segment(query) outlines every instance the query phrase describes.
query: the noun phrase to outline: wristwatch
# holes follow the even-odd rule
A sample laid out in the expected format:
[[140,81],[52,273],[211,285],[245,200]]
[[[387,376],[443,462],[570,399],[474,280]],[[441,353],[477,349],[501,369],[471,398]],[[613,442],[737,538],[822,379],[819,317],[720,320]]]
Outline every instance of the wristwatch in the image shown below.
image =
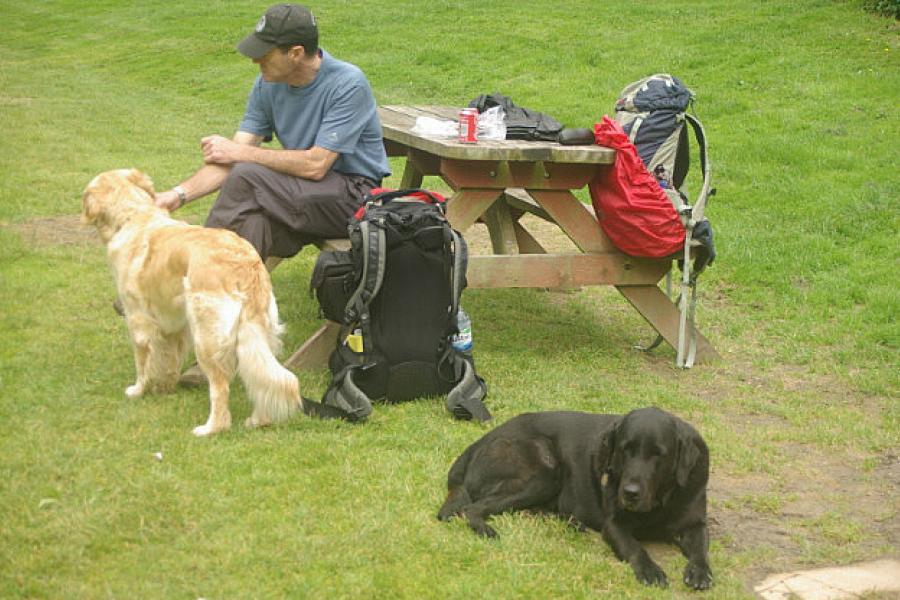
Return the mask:
[[171,189],[176,193],[178,197],[180,202],[179,206],[183,206],[187,201],[187,192],[184,187],[180,185],[176,185]]

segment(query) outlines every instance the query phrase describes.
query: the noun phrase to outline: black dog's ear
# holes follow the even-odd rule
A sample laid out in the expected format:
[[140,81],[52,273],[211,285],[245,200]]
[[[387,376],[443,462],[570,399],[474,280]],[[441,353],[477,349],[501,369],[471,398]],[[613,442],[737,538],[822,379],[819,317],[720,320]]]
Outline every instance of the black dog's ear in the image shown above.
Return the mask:
[[676,478],[677,484],[681,487],[685,487],[688,481],[689,477],[701,454],[696,442],[699,436],[690,426],[680,420],[677,424],[677,444],[678,450],[676,468]]
[[602,436],[596,458],[596,469],[599,475],[607,472],[616,473],[620,473],[622,468],[622,461],[621,452],[616,451],[616,439],[621,419],[615,419],[608,427]]

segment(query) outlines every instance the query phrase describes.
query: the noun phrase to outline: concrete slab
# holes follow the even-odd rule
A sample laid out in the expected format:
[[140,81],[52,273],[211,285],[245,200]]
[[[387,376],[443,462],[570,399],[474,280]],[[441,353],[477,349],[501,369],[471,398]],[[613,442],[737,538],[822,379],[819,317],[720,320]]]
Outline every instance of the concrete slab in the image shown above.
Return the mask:
[[765,600],[835,600],[860,597],[864,593],[878,592],[886,594],[892,597],[895,592],[900,598],[900,560],[886,559],[860,564],[771,575],[754,588],[758,595]]

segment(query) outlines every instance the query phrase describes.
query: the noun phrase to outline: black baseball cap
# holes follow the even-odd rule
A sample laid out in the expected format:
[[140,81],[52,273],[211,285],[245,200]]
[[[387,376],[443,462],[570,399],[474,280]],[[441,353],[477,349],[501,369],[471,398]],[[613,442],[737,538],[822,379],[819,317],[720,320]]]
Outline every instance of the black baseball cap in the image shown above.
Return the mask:
[[236,47],[243,54],[253,59],[259,59],[275,47],[295,45],[311,45],[316,46],[318,42],[318,31],[315,17],[307,7],[301,5],[284,3],[271,6],[259,20],[256,25],[255,31],[242,40]]

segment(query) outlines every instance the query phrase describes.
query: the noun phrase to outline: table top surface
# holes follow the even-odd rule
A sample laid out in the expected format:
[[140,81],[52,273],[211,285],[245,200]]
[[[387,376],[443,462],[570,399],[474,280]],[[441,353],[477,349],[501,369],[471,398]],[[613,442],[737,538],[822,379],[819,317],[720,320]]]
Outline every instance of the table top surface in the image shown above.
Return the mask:
[[445,158],[467,160],[543,161],[557,163],[612,164],[615,156],[615,150],[597,145],[564,146],[555,142],[514,140],[480,140],[475,144],[461,143],[457,139],[437,136],[427,136],[412,132],[417,118],[422,117],[456,121],[459,108],[443,106],[410,106],[388,105],[378,107],[384,136],[386,140]]

